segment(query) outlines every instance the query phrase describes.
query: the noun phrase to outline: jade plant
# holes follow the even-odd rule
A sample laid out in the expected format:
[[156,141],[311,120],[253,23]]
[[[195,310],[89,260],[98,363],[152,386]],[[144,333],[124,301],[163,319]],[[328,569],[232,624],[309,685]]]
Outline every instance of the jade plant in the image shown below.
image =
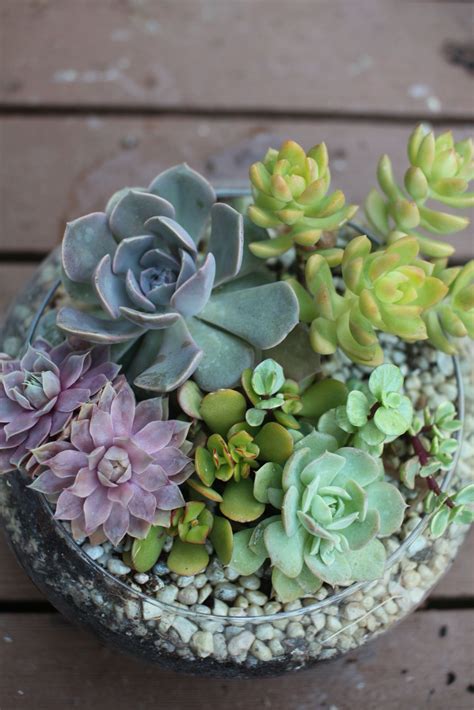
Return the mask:
[[[410,138],[404,188],[397,184],[387,155],[381,159],[377,175],[384,195],[372,190],[366,202],[367,217],[380,242],[351,221],[356,210],[338,189],[331,193],[328,153],[323,142],[306,151],[294,141],[287,141],[250,167],[251,201],[219,201],[209,182],[185,164],[163,172],[146,188],[124,188],[112,196],[104,211],[76,219],[67,226],[61,249],[62,288],[31,326],[54,343],[28,335],[25,351],[18,358],[0,357],[0,474],[21,465],[32,479],[31,488],[45,494],[76,540],[108,545],[134,573],[162,574],[165,563],[171,575],[199,575],[216,558],[235,575],[257,574],[272,582],[273,593],[282,603],[316,595],[321,585],[336,587],[382,578],[388,560],[383,538],[404,539],[407,500],[420,516],[427,514],[432,536],[441,536],[449,525],[473,521],[474,485],[451,491],[444,476],[457,462],[461,423],[453,403],[444,400],[432,412],[405,390],[402,369],[383,359],[386,341],[423,342],[452,356],[461,337],[474,337],[474,262],[454,267],[447,262],[453,248],[425,233],[444,234],[464,228],[467,220],[453,211],[472,205],[472,142],[454,140],[450,133],[436,137],[419,126]],[[334,366],[344,376],[325,377],[325,359],[340,349],[344,355]],[[453,213],[439,212],[430,202],[446,204]]]

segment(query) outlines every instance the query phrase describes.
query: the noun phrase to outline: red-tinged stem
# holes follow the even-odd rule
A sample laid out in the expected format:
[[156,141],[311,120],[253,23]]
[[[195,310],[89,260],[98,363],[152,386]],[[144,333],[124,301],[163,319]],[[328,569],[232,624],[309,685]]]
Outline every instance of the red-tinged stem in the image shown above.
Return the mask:
[[[430,457],[419,438],[416,436],[412,436],[411,441],[416,455],[417,455],[421,465],[423,466],[428,464]],[[427,486],[436,496],[440,496],[442,492],[438,484],[432,474],[426,478]],[[454,508],[455,506],[451,498],[448,497],[444,503],[450,508]]]

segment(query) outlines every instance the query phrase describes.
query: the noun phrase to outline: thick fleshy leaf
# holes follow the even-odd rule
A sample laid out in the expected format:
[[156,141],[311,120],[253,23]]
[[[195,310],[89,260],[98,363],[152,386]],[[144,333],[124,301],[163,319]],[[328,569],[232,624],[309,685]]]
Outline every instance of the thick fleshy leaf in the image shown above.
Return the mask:
[[63,267],[67,277],[73,281],[86,283],[90,281],[98,262],[106,255],[113,256],[116,248],[116,242],[108,225],[106,214],[98,212],[77,219],[67,225],[62,244],[62,259]]
[[309,339],[307,327],[300,323],[296,326],[280,344],[264,352],[264,356],[274,359],[277,362],[283,367],[286,377],[301,383],[316,374],[320,369],[320,356],[312,349]]
[[202,356],[202,352],[194,341],[184,321],[180,318],[176,323],[164,331],[162,343],[155,362],[137,377],[134,382],[136,386],[158,392],[168,392],[176,389],[193,374]]
[[118,545],[127,532],[129,526],[130,516],[128,510],[118,503],[115,503],[107,519],[104,524],[104,531],[107,537],[112,543],[114,545]]
[[373,508],[379,512],[380,516],[380,526],[379,535],[384,536],[390,535],[400,530],[403,522],[406,508],[407,507],[403,497],[400,492],[395,486],[383,481],[378,481],[373,483],[366,488],[369,509]]
[[151,218],[157,216],[164,216],[170,218],[174,218],[174,210],[171,204],[164,199],[149,193],[133,190],[129,190],[118,202],[112,212],[109,221],[110,228],[117,239],[120,240],[130,237],[146,234],[145,223]]
[[264,534],[265,544],[273,566],[278,568],[287,576],[293,578],[297,577],[302,571],[303,565],[304,542],[306,533],[301,527],[293,537],[288,537],[281,522],[276,521],[266,527]]
[[378,539],[374,539],[362,548],[357,550],[351,550],[345,553],[347,561],[351,567],[350,581],[370,581],[382,577],[385,569],[386,553],[383,545]]
[[194,256],[197,252],[195,243],[186,229],[179,223],[173,219],[162,217],[154,217],[147,221],[146,225],[146,229],[161,237],[164,241],[167,247],[171,249],[173,253],[177,256],[179,250],[186,250]]
[[120,314],[129,321],[134,324],[145,329],[166,329],[176,323],[180,318],[180,314],[175,312],[153,313],[148,313],[135,310],[137,309],[120,306]]
[[243,235],[243,218],[238,212],[228,205],[221,203],[213,206],[211,213],[211,232],[208,250],[214,255],[216,262],[216,270],[215,287],[227,281],[236,277],[239,273],[242,264],[244,240]]
[[334,556],[334,561],[328,565],[324,563],[318,555],[313,555],[307,550],[304,557],[304,561],[313,574],[329,584],[333,586],[351,581],[351,576],[352,572],[351,567],[347,559],[347,552],[343,554],[336,552]]
[[171,203],[174,207],[176,214],[175,218],[192,237],[197,245],[200,238],[210,210],[217,198],[211,185],[199,174],[193,170],[186,164],[182,164],[173,167],[163,172],[154,179],[148,188],[150,192],[160,196]]
[[199,315],[200,319],[213,324],[246,340],[257,348],[267,349],[273,347],[281,342],[296,325],[298,321],[298,303],[293,291],[285,282],[278,282],[246,290],[229,293],[217,293],[213,295],[205,308]]
[[213,254],[208,254],[204,263],[193,275],[176,290],[171,298],[170,306],[186,318],[199,314],[208,301],[213,288],[216,271],[216,264]]
[[121,320],[113,321],[109,319],[105,320],[89,313],[82,312],[69,307],[64,307],[58,312],[57,321],[57,326],[62,330],[72,335],[78,335],[88,342],[103,344],[110,344],[124,342],[137,337],[143,333],[145,329],[125,320]]
[[191,318],[187,323],[192,336],[203,354],[195,373],[194,378],[201,389],[205,391],[212,391],[223,388],[228,388],[238,384],[243,370],[253,366],[255,361],[255,351],[251,346],[239,338],[214,327],[196,318]]
[[369,389],[377,399],[381,400],[383,394],[389,392],[399,392],[403,385],[403,376],[397,366],[390,364],[385,364],[376,368],[372,373],[369,379]]
[[263,503],[269,503],[268,491],[273,488],[277,489],[281,489],[283,468],[277,464],[270,462],[268,462],[256,471],[254,485],[254,495],[257,500]]
[[64,490],[60,495],[56,504],[55,516],[54,517],[61,520],[73,520],[79,517],[83,511],[83,503],[81,499],[77,497],[67,490]]

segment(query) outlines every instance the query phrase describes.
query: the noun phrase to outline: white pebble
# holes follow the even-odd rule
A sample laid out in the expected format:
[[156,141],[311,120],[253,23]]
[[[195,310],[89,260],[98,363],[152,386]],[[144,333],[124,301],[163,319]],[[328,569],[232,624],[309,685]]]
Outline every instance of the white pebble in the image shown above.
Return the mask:
[[191,645],[197,653],[199,657],[206,658],[211,655],[214,651],[214,639],[212,634],[208,631],[197,631],[193,636],[191,641]]
[[253,655],[259,660],[263,662],[269,661],[273,658],[270,648],[266,645],[260,640],[256,639],[253,643],[250,650]]
[[241,586],[248,590],[259,590],[261,582],[260,578],[255,575],[250,575],[248,576],[242,576],[238,579]]
[[172,626],[178,633],[183,643],[189,643],[194,633],[198,631],[198,627],[192,622],[188,619],[180,616],[176,616],[172,624]]
[[104,553],[102,546],[96,545],[95,546],[88,544],[84,544],[82,547],[83,551],[93,560],[99,559]]
[[182,603],[187,605],[191,605],[195,604],[198,600],[198,593],[197,589],[193,586],[190,586],[180,589],[177,596],[178,601]]
[[174,585],[167,585],[162,589],[158,591],[157,595],[157,599],[164,603],[171,604],[176,600],[178,592],[178,588]]
[[300,622],[293,622],[289,623],[287,630],[287,636],[290,638],[304,638],[305,634],[304,628]]
[[246,654],[252,645],[255,639],[255,635],[249,631],[246,630],[234,636],[229,642],[228,645],[228,651],[230,655],[235,656],[241,656]]
[[271,640],[274,636],[274,631],[273,626],[269,623],[264,623],[257,626],[256,631],[256,635],[257,639],[264,641]]
[[107,563],[107,567],[108,571],[117,576],[123,576],[129,573],[132,570],[120,560],[116,558],[110,558]]

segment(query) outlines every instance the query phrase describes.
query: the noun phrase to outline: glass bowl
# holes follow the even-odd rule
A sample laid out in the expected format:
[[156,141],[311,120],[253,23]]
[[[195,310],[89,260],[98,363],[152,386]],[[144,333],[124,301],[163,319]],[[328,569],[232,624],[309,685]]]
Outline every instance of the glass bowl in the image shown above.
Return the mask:
[[[428,518],[415,514],[408,518],[399,544],[392,539],[386,541],[388,560],[383,578],[370,583],[359,583],[333,591],[324,587],[313,597],[283,605],[269,600],[262,606],[252,602],[244,610],[233,607],[224,614],[215,613],[204,605],[191,609],[173,600],[167,601],[145,593],[136,585],[121,580],[91,558],[72,538],[66,526],[53,518],[51,507],[44,497],[27,488],[28,479],[19,471],[0,476],[0,518],[10,543],[24,569],[49,600],[68,618],[92,630],[105,642],[124,652],[178,671],[222,677],[246,677],[272,675],[306,667],[335,657],[354,649],[390,628],[418,606],[450,566],[466,533],[466,527],[452,526],[444,538],[432,540],[427,532]],[[50,299],[59,275],[59,253],[54,252],[38,269],[33,279],[12,305],[2,333],[2,348],[10,355],[18,354],[35,324],[36,315]],[[445,476],[442,487],[459,485],[469,477],[469,464],[462,456]],[[463,389],[459,362],[454,358],[460,418],[465,419]],[[216,569],[223,582],[231,581],[241,593],[248,593],[249,579],[225,576],[228,572]],[[192,578],[178,578],[176,586],[192,584]],[[472,417],[472,389],[470,393],[468,417]]]

